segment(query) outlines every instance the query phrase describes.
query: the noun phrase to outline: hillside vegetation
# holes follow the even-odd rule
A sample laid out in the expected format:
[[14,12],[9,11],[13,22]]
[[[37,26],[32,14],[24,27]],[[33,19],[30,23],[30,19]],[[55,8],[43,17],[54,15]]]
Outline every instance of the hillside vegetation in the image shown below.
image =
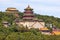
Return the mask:
[[[40,31],[37,29],[32,29],[34,28],[30,29],[26,28],[28,27],[24,28],[23,26],[20,26],[20,27],[16,25],[17,24],[12,25],[14,22],[14,21],[17,17],[13,15],[15,14],[9,14],[4,12],[0,12],[0,40],[60,40],[60,34],[59,36],[53,35],[42,35]],[[51,23],[57,27],[60,28],[60,24],[59,26],[60,22],[60,18],[56,18],[52,16],[47,16],[36,14],[34,15],[39,19],[43,19],[45,23]],[[4,21],[7,21],[11,24],[8,28],[7,26],[7,28],[2,25],[3,20]],[[20,12],[19,15],[19,19],[22,19],[23,13]]]
[[[35,14],[36,18],[40,19],[44,19],[42,20],[47,24],[52,24],[59,28],[60,28],[60,18],[55,18],[57,17],[51,16],[43,15]],[[4,12],[0,12],[0,23],[3,21],[7,21],[12,24],[17,17],[16,18],[13,14],[9,14]],[[22,19],[23,13],[19,12],[21,13],[17,13],[19,14],[19,19]]]

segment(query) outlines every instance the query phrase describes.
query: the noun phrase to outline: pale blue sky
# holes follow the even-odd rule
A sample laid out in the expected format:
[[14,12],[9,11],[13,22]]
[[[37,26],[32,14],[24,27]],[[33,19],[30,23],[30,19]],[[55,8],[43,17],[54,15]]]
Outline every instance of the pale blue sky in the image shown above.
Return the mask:
[[24,7],[25,8],[29,5],[34,9],[34,13],[41,14],[42,15],[46,15],[58,17],[60,18],[60,0],[0,0],[0,11],[5,11],[6,8],[10,7],[14,7],[18,9],[18,10],[23,12],[24,11]]

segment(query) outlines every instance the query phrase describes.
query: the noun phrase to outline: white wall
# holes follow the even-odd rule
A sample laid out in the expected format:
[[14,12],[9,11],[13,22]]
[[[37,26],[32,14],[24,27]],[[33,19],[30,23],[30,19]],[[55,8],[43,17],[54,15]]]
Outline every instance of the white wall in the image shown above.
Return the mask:
[[45,27],[45,23],[43,22],[31,22],[25,21],[27,22],[19,22],[18,25],[20,26],[21,23],[23,26],[27,26],[29,28],[41,28]]

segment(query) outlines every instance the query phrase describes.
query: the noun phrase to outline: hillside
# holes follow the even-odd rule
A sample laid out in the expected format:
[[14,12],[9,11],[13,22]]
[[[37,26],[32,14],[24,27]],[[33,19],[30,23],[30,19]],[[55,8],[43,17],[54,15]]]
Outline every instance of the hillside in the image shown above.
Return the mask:
[[52,24],[52,25],[57,27],[60,28],[60,18],[59,18],[52,16],[42,15],[36,14],[36,17],[39,19],[43,19],[46,24]]
[[[43,15],[35,14],[36,18],[41,19],[43,19],[46,24],[52,24],[59,28],[60,28],[60,18],[55,18],[57,17],[51,16]],[[4,12],[0,12],[0,25],[3,21],[7,21],[12,24],[17,17],[15,15],[6,13]],[[23,13],[19,12],[21,13],[17,13],[19,14],[19,19],[22,19]]]
[[[17,17],[13,14],[9,14],[4,12],[0,12],[0,40],[60,40],[60,36],[58,35],[45,35],[41,34],[41,32],[37,29],[29,29],[26,27],[27,28],[22,27],[24,26],[20,27],[16,25],[11,25],[15,22],[14,21]],[[56,18],[52,16],[48,16],[36,14],[35,15],[38,19],[42,19],[47,23],[53,23],[51,24],[56,25],[56,27],[60,28],[60,24],[59,26],[60,22],[60,18]],[[7,28],[2,25],[3,20],[4,21],[7,21],[11,24],[9,28],[8,26]],[[17,13],[19,14],[19,19],[22,19],[23,13],[19,12],[21,13]]]

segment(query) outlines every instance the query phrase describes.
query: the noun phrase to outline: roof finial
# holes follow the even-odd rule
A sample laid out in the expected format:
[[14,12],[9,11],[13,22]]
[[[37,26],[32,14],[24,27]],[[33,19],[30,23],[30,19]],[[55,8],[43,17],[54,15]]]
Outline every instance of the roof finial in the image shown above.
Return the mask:
[[28,5],[28,8],[30,8],[30,5]]
[[33,10],[29,5],[28,6],[25,10],[28,9],[29,10]]

